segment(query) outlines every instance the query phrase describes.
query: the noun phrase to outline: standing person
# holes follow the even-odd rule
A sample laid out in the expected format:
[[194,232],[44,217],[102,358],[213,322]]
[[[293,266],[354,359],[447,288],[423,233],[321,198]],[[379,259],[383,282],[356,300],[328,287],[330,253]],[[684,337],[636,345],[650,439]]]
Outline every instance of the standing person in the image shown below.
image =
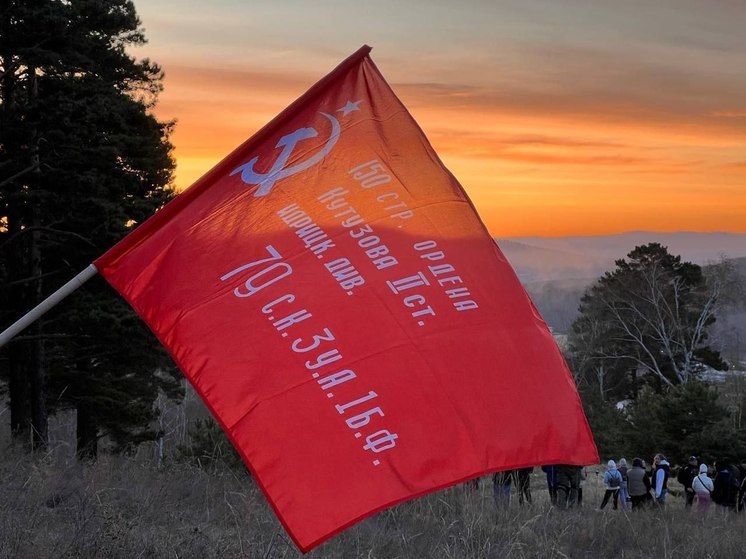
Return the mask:
[[742,480],[746,477],[746,458],[741,458],[741,459],[737,467],[738,471]]
[[709,478],[707,465],[703,463],[699,467],[698,475],[692,480],[692,489],[695,494],[698,505],[698,511],[705,513],[709,510],[711,500],[711,496],[714,489],[713,481]]
[[653,461],[653,468],[652,481],[654,489],[654,496],[656,501],[660,506],[664,506],[665,504],[668,491],[667,485],[669,477],[670,465],[663,454],[656,454]]
[[627,474],[628,482],[628,490],[630,497],[633,510],[641,508],[644,504],[650,494],[650,481],[648,477],[641,458],[634,458],[632,464],[632,468],[628,470]]
[[556,470],[556,466],[552,465],[548,465],[546,466],[542,466],[542,471],[546,473],[547,485],[551,504],[556,506],[557,496],[557,487]]
[[557,496],[556,503],[558,508],[565,509],[572,508],[575,504],[577,497],[580,480],[580,467],[571,465],[557,465],[556,470],[557,474],[556,478],[557,482]]
[[533,467],[523,468],[516,470],[516,483],[518,496],[520,505],[524,505],[524,501],[530,505],[532,501],[530,482],[530,477],[533,471]]
[[645,469],[647,481],[647,484],[650,490],[646,496],[646,501],[648,501],[652,504],[655,500],[653,495],[654,491],[654,480],[653,482],[654,467],[651,465],[649,469],[647,464],[643,459],[643,468]]
[[618,470],[614,460],[609,460],[607,464],[607,470],[604,476],[604,483],[606,487],[606,490],[599,510],[602,510],[607,504],[610,498],[613,497],[613,508],[615,511],[618,507],[618,502],[619,492],[622,480],[622,476]]
[[741,484],[738,470],[733,466],[729,458],[724,458],[716,461],[716,475],[713,483],[714,487],[712,494],[712,498],[713,502],[727,510],[735,510],[737,505],[738,497],[738,492]]
[[583,486],[587,478],[588,473],[587,470],[587,466],[582,466],[579,473],[578,490],[578,494],[577,501],[578,507],[582,507],[583,490]]
[[694,499],[695,493],[692,487],[693,480],[699,474],[699,466],[697,456],[689,456],[688,464],[680,468],[677,477],[677,481],[683,485],[685,492],[685,507],[691,507]]
[[737,510],[740,512],[746,510],[746,458],[742,458],[739,464],[738,469],[740,476],[741,481],[741,485],[738,498],[737,506]]
[[631,505],[629,501],[628,484],[628,468],[626,459],[623,456],[619,461],[618,470],[622,477],[619,493],[619,498],[621,502],[622,508],[625,511],[630,509]]
[[495,502],[498,512],[507,510],[509,508],[511,489],[511,481],[513,477],[513,469],[501,472],[497,472],[493,474],[493,489]]

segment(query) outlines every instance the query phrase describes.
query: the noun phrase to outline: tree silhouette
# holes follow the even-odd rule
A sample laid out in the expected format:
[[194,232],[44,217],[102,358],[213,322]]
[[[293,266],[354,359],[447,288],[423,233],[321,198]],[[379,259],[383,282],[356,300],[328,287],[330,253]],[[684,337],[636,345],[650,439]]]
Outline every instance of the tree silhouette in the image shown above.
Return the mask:
[[[146,59],[137,61],[125,49],[145,42],[133,4],[128,0],[16,1],[6,3],[0,13],[0,271],[2,281],[0,321],[6,326],[93,260],[169,199],[173,164],[168,136],[172,124],[160,122],[150,113],[161,87],[162,70]],[[7,379],[11,405],[11,430],[17,439],[44,446],[47,438],[47,412],[72,407],[78,411],[78,450],[82,455],[95,457],[98,438],[108,434],[120,449],[149,435],[147,426],[154,416],[152,403],[160,389],[175,395],[179,386],[167,356],[132,312],[101,280],[92,282],[8,344],[0,368]],[[152,374],[159,365],[164,374]]]
[[710,347],[708,329],[713,324],[723,285],[715,276],[708,284],[698,265],[682,261],[657,242],[634,248],[625,259],[616,260],[616,270],[608,272],[586,291],[580,303],[580,315],[572,325],[569,340],[574,366],[584,388],[597,390],[602,400],[633,398],[642,384],[649,384],[658,392],[691,381],[707,366],[723,369],[727,367],[716,350]]

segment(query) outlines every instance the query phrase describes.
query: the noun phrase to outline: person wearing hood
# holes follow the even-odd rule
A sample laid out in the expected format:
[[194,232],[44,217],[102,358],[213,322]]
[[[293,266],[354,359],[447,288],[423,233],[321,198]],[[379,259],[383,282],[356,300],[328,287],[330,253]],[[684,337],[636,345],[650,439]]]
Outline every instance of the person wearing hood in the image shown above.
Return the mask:
[[613,497],[613,509],[617,510],[620,487],[622,483],[622,476],[619,471],[614,460],[609,460],[607,464],[607,470],[604,476],[604,482],[606,489],[599,511],[607,505],[610,498]]
[[653,461],[653,478],[654,496],[657,503],[662,506],[665,505],[666,497],[668,490],[667,486],[669,475],[670,465],[663,454],[656,454]]
[[698,506],[698,511],[705,513],[709,510],[711,500],[711,495],[714,489],[714,485],[712,480],[708,475],[708,468],[706,464],[701,464],[699,467],[699,473],[692,481],[692,486]]

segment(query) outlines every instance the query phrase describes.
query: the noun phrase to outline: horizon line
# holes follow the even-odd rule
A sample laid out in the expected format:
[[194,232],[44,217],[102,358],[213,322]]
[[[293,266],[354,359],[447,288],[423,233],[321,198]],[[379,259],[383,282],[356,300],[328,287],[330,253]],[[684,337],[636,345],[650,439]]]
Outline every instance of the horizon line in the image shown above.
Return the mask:
[[682,230],[666,231],[644,230],[629,230],[616,233],[582,234],[556,235],[533,235],[493,236],[494,239],[501,239],[505,240],[514,239],[537,238],[546,239],[571,238],[591,238],[620,236],[636,234],[673,235],[683,235],[687,234],[704,235],[721,235],[742,236],[746,237],[746,232],[720,231],[704,231]]

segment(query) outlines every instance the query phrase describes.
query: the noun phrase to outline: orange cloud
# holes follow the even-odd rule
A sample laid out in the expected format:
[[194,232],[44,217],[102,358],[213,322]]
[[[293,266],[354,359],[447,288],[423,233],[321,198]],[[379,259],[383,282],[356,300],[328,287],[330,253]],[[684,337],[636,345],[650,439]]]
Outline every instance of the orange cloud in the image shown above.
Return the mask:
[[[715,108],[732,106],[733,84],[687,83],[685,73],[624,61],[620,69],[601,69],[592,77],[574,84],[517,82],[497,87],[432,84],[393,84],[394,88],[422,128],[445,163],[464,186],[494,236],[598,234],[638,229],[675,230],[725,230],[746,232],[746,193],[742,193],[746,167],[741,158],[746,136],[740,110]],[[157,111],[160,118],[179,118],[173,140],[176,146],[178,187],[185,188],[302,94],[319,76],[168,65],[166,87]],[[572,66],[611,64],[606,57],[577,51]],[[620,74],[630,72],[634,84],[620,86]]]

